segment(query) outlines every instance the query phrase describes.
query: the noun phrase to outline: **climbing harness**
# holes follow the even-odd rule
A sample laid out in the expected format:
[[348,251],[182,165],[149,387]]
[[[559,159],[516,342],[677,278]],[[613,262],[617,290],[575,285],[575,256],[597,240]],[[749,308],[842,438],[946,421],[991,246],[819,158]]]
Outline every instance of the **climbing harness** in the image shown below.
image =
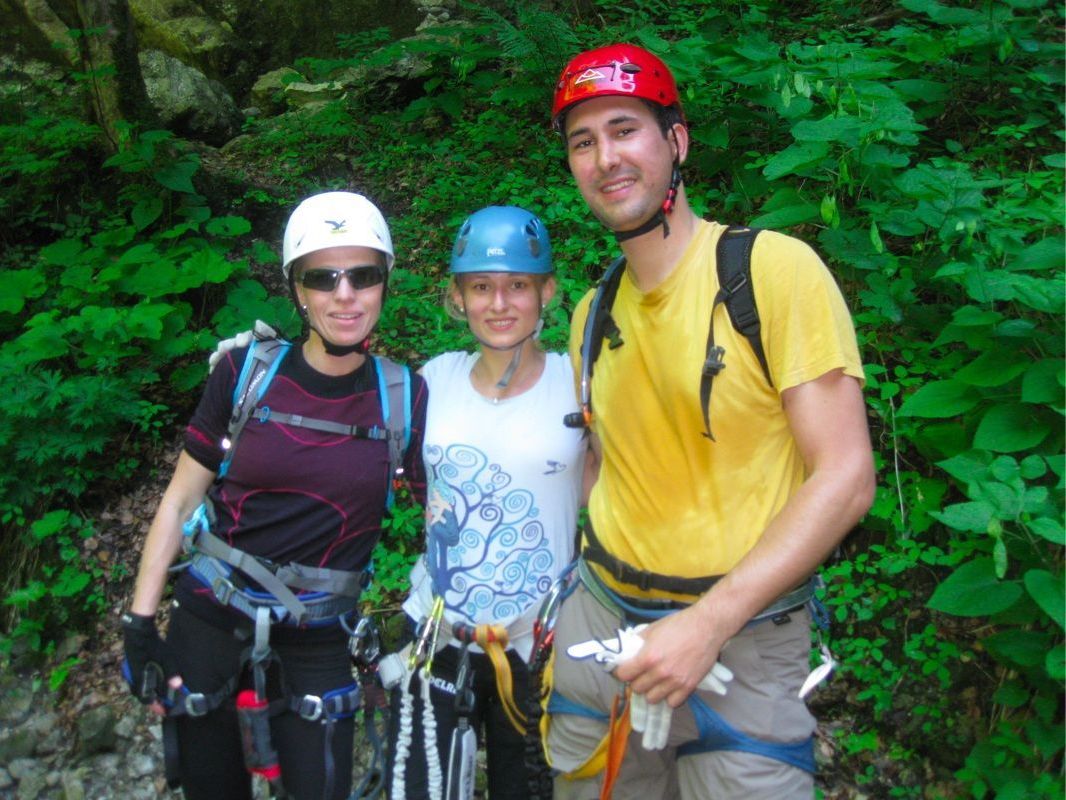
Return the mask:
[[[761,339],[761,326],[751,278],[751,253],[759,228],[728,227],[722,233],[716,246],[716,262],[720,288],[712,302],[704,363],[700,375],[700,399],[705,429],[703,435],[714,442],[710,421],[710,398],[714,379],[725,367],[725,349],[714,343],[714,315],[719,305],[725,305],[734,328],[747,339],[760,364],[769,386],[774,386]],[[621,331],[610,314],[626,264],[625,257],[619,257],[608,268],[593,294],[584,326],[581,350],[580,411],[566,416],[563,423],[570,427],[589,427],[592,417],[591,382],[595,363],[601,353],[605,338],[609,349],[616,349],[624,344]]]
[[[267,694],[267,671],[278,660],[270,644],[271,627],[276,624],[311,627],[341,625],[349,634],[353,653],[364,630],[350,625],[357,616],[360,596],[371,580],[371,568],[361,571],[335,570],[294,563],[278,565],[233,547],[212,532],[217,518],[210,500],[205,499],[183,526],[183,549],[187,558],[176,569],[185,569],[210,591],[220,604],[231,607],[252,622],[251,645],[242,653],[239,672],[212,696],[187,692],[177,694],[167,709],[164,725],[164,748],[167,755],[168,779],[179,780],[176,765],[176,718],[184,714],[198,716],[235,701],[246,765],[251,773],[265,777],[278,797],[284,792],[277,756],[270,739],[269,718],[289,711],[306,720],[326,725],[324,756],[325,794],[331,797],[336,776],[331,745],[334,722],[353,715],[360,707],[363,694],[357,681],[321,695],[286,695],[273,701]],[[391,506],[395,484],[402,472],[402,459],[410,440],[411,391],[409,370],[384,358],[374,358],[385,427],[349,425],[274,410],[260,403],[292,343],[277,339],[253,339],[233,392],[233,407],[216,480],[223,480],[231,464],[239,437],[251,419],[385,442],[388,448],[387,506]],[[246,668],[252,673],[252,687],[236,691]]]
[[235,695],[238,683],[238,675],[234,675],[221,687],[213,693],[192,692],[185,684],[176,689],[167,685],[163,669],[158,663],[150,662],[146,665],[141,686],[136,686],[128,661],[124,659],[122,665],[122,675],[135,695],[142,698],[155,697],[161,704],[166,712],[162,720],[162,736],[164,748],[164,773],[168,788],[175,789],[180,787],[180,766],[177,733],[177,721],[180,716],[200,717],[220,707]]
[[[678,756],[724,750],[747,752],[769,757],[808,771],[814,772],[813,736],[800,742],[785,743],[765,741],[741,732],[727,722],[694,692],[687,701],[696,720],[698,735],[696,739],[678,747]],[[577,562],[577,578],[595,599],[614,616],[630,625],[650,622],[672,614],[686,605],[675,601],[624,598],[605,583],[582,555]],[[819,624],[825,613],[814,592],[822,586],[821,577],[816,575],[803,585],[784,595],[749,621],[747,626],[766,623],[784,624],[790,621],[789,614],[806,606],[811,609],[812,616]],[[612,714],[607,734],[585,763],[565,776],[574,779],[591,777],[608,768],[614,727],[618,722],[618,714]],[[576,703],[553,688],[547,699],[547,714],[571,714],[608,722],[608,717],[601,712]],[[801,692],[802,696],[828,675],[832,668],[832,659],[819,634],[819,644],[824,662],[811,673]],[[627,698],[625,704],[627,710],[632,704]]]

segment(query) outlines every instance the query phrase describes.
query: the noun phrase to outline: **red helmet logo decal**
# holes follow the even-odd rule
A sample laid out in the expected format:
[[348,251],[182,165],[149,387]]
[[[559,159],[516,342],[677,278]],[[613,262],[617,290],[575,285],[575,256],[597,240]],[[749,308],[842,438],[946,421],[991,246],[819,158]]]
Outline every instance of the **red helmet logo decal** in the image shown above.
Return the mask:
[[679,105],[679,97],[673,77],[664,62],[652,53],[640,47],[626,44],[617,44],[582,53],[570,61],[560,75],[553,98],[552,119],[557,125],[560,113],[574,104],[596,96],[623,95],[641,98],[662,106]]

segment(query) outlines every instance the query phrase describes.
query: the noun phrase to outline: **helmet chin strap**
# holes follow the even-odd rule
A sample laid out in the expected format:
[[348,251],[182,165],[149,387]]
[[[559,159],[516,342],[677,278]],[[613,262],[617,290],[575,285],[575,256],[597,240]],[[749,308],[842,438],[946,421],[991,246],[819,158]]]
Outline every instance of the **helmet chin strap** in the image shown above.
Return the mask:
[[660,208],[645,222],[633,229],[624,231],[613,231],[614,238],[620,243],[641,236],[662,225],[664,239],[670,235],[668,216],[673,211],[679,187],[682,181],[678,161],[675,157],[672,173],[671,181],[664,201]]
[[321,333],[316,330],[323,344],[326,353],[331,356],[340,357],[346,356],[357,352],[365,354],[369,349],[369,337],[356,344],[346,345],[337,345],[324,338]]
[[495,385],[496,388],[502,391],[508,386],[520,363],[522,350],[525,342],[531,338],[538,339],[543,327],[543,319],[538,319],[533,331],[515,344],[505,347],[495,346],[479,339],[480,344],[490,349],[500,351],[514,350],[513,354],[508,366]]

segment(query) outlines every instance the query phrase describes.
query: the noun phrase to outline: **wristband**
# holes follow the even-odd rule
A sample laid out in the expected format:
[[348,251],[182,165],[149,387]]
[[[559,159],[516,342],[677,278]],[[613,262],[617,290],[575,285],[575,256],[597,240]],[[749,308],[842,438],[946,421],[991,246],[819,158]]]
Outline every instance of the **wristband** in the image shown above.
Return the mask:
[[154,616],[141,615],[130,611],[126,611],[121,614],[120,620],[124,629],[140,633],[143,632],[149,632],[155,629],[155,621]]

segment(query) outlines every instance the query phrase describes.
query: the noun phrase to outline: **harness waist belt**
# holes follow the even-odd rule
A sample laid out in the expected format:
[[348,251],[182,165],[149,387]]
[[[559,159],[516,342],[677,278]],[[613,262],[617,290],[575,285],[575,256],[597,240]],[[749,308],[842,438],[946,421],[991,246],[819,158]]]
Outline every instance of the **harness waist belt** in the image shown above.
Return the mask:
[[706,593],[722,576],[683,577],[650,572],[634,567],[606,551],[595,535],[591,523],[584,528],[585,547],[581,549],[581,558],[604,568],[617,581],[637,587],[644,591],[655,590],[681,594],[698,595]]
[[253,620],[257,617],[257,608],[268,607],[279,621],[290,615],[297,624],[314,621],[332,620],[356,608],[358,604],[358,597],[333,594],[325,594],[311,598],[304,597],[299,600],[300,612],[298,616],[281,598],[237,587],[231,578],[232,572],[220,559],[201,553],[195,553],[191,559],[189,568],[194,577],[209,588],[220,603],[230,606]]
[[[598,602],[614,614],[631,621],[644,621],[668,616],[688,604],[668,600],[648,601],[623,597],[606,585],[589,565],[583,553],[578,562],[578,578]],[[818,579],[813,577],[805,583],[781,596],[765,609],[751,619],[748,624],[771,618],[798,609],[810,601],[818,584]]]
[[[320,619],[345,613],[354,607],[370,579],[369,571],[358,572],[312,567],[293,563],[279,567],[232,546],[210,531],[216,518],[210,501],[205,499],[184,526],[183,548],[192,556],[190,565],[195,575],[213,591],[220,603],[233,606],[252,619],[257,619],[256,609],[269,606],[273,615],[280,620],[288,614],[300,625],[308,619]],[[263,588],[265,595],[236,586],[231,577],[233,567]],[[322,594],[330,597],[296,597],[293,589]],[[316,606],[315,611],[309,611],[309,603]]]

